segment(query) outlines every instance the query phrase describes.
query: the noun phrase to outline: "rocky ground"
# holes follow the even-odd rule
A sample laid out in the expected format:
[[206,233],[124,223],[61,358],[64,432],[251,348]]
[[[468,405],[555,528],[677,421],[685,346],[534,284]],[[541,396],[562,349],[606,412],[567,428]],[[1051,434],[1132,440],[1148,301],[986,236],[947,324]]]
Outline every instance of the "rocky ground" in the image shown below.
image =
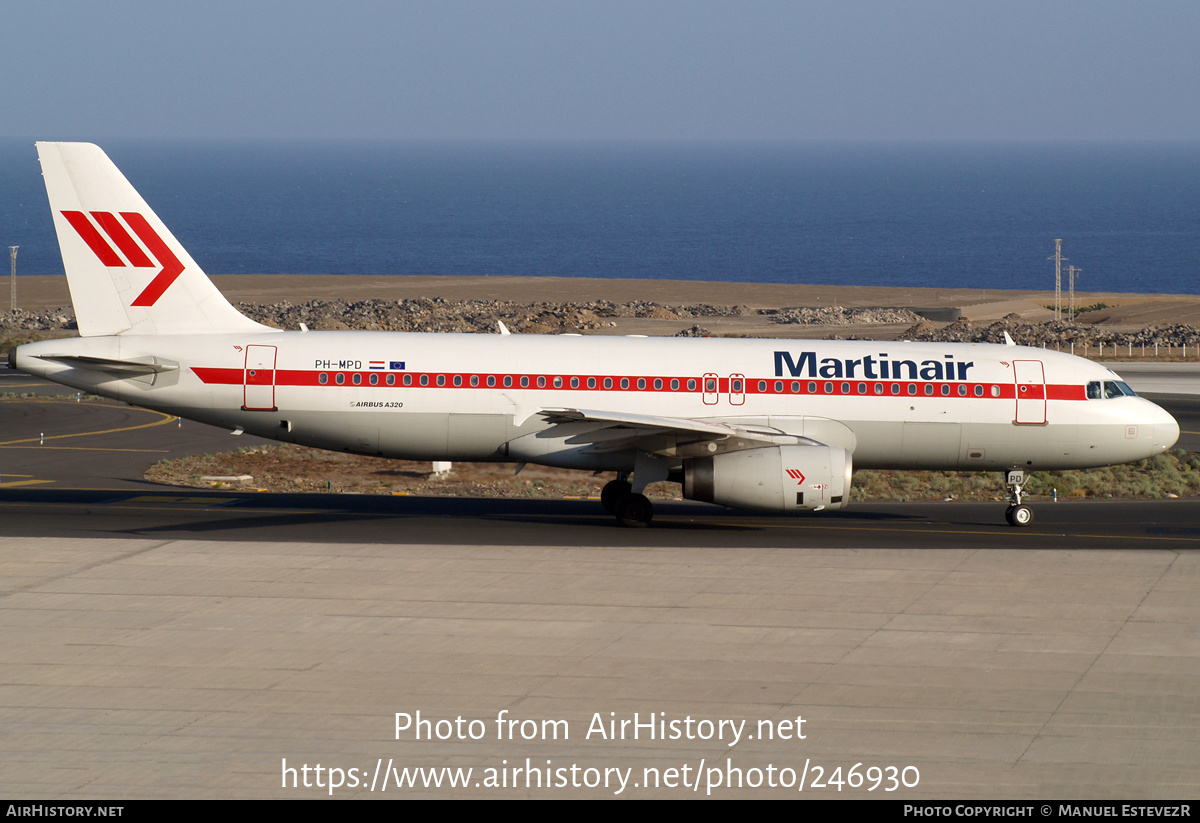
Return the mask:
[[[611,475],[600,477],[589,473],[528,465],[517,475],[514,463],[454,463],[450,472],[436,475],[429,462],[394,460],[324,451],[293,445],[243,448],[238,451],[161,461],[146,472],[146,478],[154,482],[190,487],[251,489],[276,492],[316,492],[437,496],[581,498],[597,497]],[[649,496],[661,499],[678,499],[679,486],[660,482],[646,491]]]
[[1107,347],[1128,351],[1131,346],[1135,351],[1143,346],[1184,346],[1193,347],[1200,343],[1200,330],[1188,324],[1176,323],[1149,326],[1135,331],[1126,331],[1100,326],[1060,321],[1033,323],[1024,322],[1019,315],[1011,315],[991,324],[978,324],[963,320],[944,325],[922,321],[911,327],[904,335],[904,339],[919,341],[1003,343],[1006,331],[1014,342],[1020,345],[1067,349],[1074,343],[1078,354],[1084,345],[1095,349],[1102,343]]
[[513,332],[531,334],[596,331],[614,328],[616,318],[643,318],[663,320],[692,320],[697,318],[739,316],[749,311],[744,307],[703,305],[668,306],[646,301],[619,303],[608,301],[519,303],[514,301],[478,300],[449,301],[439,297],[393,300],[313,300],[296,305],[286,301],[267,305],[239,302],[239,310],[262,323],[280,328],[295,329],[302,323],[312,330],[336,330],[347,329],[379,331],[496,333],[500,321]]

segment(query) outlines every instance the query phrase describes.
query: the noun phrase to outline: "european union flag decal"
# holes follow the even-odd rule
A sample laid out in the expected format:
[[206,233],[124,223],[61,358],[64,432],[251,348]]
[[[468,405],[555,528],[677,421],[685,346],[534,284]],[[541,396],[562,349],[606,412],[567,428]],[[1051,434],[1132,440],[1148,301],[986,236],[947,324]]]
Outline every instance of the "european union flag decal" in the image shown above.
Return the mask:
[[405,361],[390,361],[389,370],[405,370]]

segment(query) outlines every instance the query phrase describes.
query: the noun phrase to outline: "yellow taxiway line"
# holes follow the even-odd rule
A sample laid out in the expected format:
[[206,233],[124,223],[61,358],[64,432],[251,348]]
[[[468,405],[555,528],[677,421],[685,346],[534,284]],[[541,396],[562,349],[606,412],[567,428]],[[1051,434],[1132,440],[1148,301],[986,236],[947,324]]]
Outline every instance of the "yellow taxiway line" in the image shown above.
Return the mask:
[[[0,441],[0,447],[22,446],[35,443],[40,444],[45,441],[116,433],[143,429],[163,425],[178,420],[176,416],[148,409],[133,407],[127,407],[134,411],[158,415],[161,419],[149,423],[91,431],[27,438],[8,441]],[[150,451],[152,450],[95,448],[85,447],[56,447],[60,448],[71,448],[81,450],[108,451]],[[66,403],[67,401],[25,400],[30,402]],[[109,408],[116,408],[107,404],[94,404]]]

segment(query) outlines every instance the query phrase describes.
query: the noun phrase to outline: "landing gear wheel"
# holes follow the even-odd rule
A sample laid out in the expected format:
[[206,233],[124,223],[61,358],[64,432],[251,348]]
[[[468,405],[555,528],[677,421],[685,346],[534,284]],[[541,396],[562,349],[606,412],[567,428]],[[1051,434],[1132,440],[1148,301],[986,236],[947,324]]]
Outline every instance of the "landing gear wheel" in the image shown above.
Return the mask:
[[653,507],[648,498],[641,494],[630,493],[621,497],[615,504],[614,513],[619,523],[624,526],[631,527],[645,527],[649,525],[653,515]]
[[601,493],[601,503],[605,510],[611,513],[615,513],[617,502],[626,495],[630,494],[632,489],[631,484],[623,480],[618,479],[611,481],[604,486]]
[[1027,479],[1023,470],[1011,469],[1005,472],[1005,483],[1009,490],[1009,504],[1005,516],[1009,525],[1016,527],[1023,527],[1029,525],[1032,521],[1033,517],[1031,509],[1022,503],[1023,490]]
[[1023,505],[1010,505],[1006,512],[1006,520],[1011,526],[1020,527],[1027,526],[1032,522],[1033,516],[1030,508]]

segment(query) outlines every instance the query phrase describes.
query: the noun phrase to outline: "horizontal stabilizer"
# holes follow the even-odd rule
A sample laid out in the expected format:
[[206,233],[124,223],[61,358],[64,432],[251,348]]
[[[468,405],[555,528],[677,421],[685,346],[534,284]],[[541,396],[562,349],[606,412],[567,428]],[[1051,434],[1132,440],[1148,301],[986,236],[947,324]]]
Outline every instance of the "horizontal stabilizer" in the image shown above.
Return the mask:
[[158,358],[150,358],[146,360],[122,360],[90,356],[59,354],[46,354],[37,356],[42,359],[51,360],[80,368],[86,368],[110,374],[116,377],[126,378],[179,370],[179,364],[163,361]]

